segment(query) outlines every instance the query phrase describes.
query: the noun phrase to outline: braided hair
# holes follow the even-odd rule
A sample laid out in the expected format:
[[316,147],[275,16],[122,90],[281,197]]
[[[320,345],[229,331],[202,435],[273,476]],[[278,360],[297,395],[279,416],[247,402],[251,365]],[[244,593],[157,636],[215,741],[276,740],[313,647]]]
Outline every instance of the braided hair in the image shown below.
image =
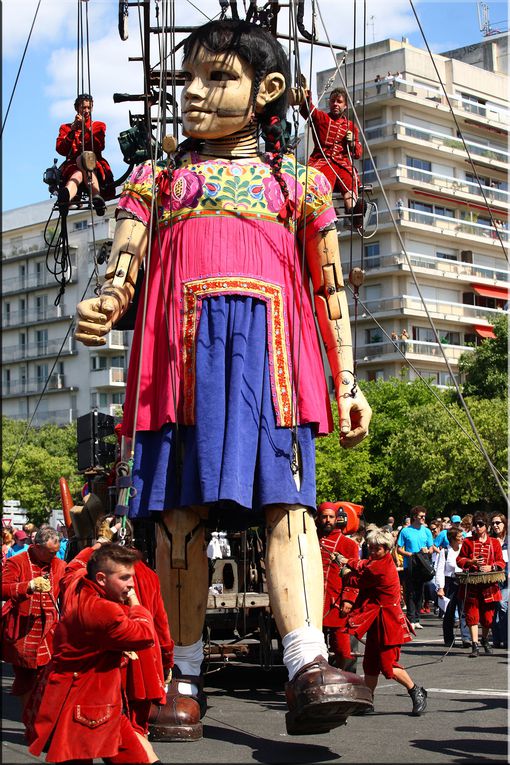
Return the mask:
[[[282,94],[276,99],[267,103],[262,111],[255,115],[265,142],[266,158],[283,194],[284,202],[279,214],[281,219],[286,220],[292,212],[292,206],[287,185],[281,171],[284,151],[287,143],[286,123],[285,118],[288,106],[288,94],[290,79],[290,68],[286,53],[283,48],[271,34],[260,26],[242,20],[230,19],[219,19],[198,27],[183,43],[183,60],[192,59],[198,48],[202,47],[213,53],[231,52],[236,54],[255,69],[252,93],[252,103],[254,111],[261,83],[266,75],[271,72],[279,72],[284,76],[286,87]],[[174,159],[174,164],[182,155],[179,149]]]

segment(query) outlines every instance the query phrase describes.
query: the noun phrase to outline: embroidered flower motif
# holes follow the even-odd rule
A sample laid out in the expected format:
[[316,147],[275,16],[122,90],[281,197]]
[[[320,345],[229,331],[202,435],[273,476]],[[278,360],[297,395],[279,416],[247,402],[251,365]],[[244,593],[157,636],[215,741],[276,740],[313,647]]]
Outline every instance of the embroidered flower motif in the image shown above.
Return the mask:
[[173,175],[171,193],[170,192],[168,180],[168,174],[161,173],[158,183],[163,207],[172,211],[176,211],[183,208],[196,208],[203,192],[204,178],[200,175],[185,168],[175,170]]
[[148,180],[152,178],[152,163],[149,161],[139,166],[134,170],[129,179],[129,183],[136,184],[141,184]]
[[314,177],[311,186],[312,190],[315,191],[316,195],[320,197],[325,197],[331,194],[331,186],[327,178],[321,173],[317,173]]
[[206,181],[204,184],[204,192],[207,197],[212,198],[216,197],[221,190],[221,186],[219,183],[211,181]]
[[261,199],[264,193],[264,187],[263,183],[257,182],[249,185],[249,192],[252,197],[257,200]]

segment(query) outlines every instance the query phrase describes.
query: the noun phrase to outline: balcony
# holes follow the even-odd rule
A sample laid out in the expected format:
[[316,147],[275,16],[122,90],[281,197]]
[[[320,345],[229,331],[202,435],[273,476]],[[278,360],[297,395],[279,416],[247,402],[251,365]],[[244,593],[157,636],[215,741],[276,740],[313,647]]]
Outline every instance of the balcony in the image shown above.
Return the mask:
[[464,198],[470,196],[475,198],[477,203],[484,205],[486,198],[488,205],[499,205],[507,208],[510,202],[510,194],[507,190],[476,183],[451,176],[447,176],[398,164],[393,166],[378,168],[376,176],[375,170],[365,170],[363,177],[363,183],[377,184],[380,180],[386,188],[391,183],[413,183],[427,184],[432,191],[454,195],[459,198],[457,202],[462,202]]
[[112,367],[108,369],[92,370],[90,380],[91,388],[100,389],[98,388],[124,387],[126,382],[126,370],[122,367]]
[[44,343],[31,343],[23,345],[9,346],[2,349],[4,361],[4,365],[8,361],[9,363],[23,360],[36,359],[60,355],[65,356],[77,353],[76,344],[73,337],[68,337],[64,345],[62,347],[63,339],[49,340]]
[[[3,296],[10,294],[21,292],[25,292],[43,288],[50,288],[57,289],[57,283],[52,275],[45,269],[43,272],[30,274],[24,277],[16,276],[2,279]],[[76,280],[76,259],[71,264],[72,272],[68,283],[74,283]]]
[[38,377],[23,379],[4,383],[3,392],[4,397],[13,396],[40,394],[42,392],[49,393],[59,391],[66,389],[66,379],[64,374],[55,373],[50,375],[49,379]]
[[[457,240],[465,240],[468,247],[472,242],[475,236],[478,242],[501,249],[501,241],[508,243],[510,238],[508,230],[503,226],[495,227],[473,221],[462,220],[451,216],[445,216],[419,210],[409,207],[403,207],[399,210],[393,210],[391,214],[389,210],[379,210],[377,216],[378,227],[393,225],[394,220],[405,228],[412,229],[419,227],[443,234]],[[348,230],[341,228],[338,233],[345,237],[349,234]],[[371,218],[369,225],[373,222]]]
[[49,305],[42,306],[41,308],[33,308],[23,311],[14,311],[4,312],[3,319],[3,326],[4,328],[26,325],[33,325],[42,322],[49,322],[61,320],[68,320],[74,317],[74,306],[72,312],[68,312],[67,307],[60,303],[59,306]]
[[[61,409],[43,412],[38,410],[35,414],[31,425],[36,426],[46,424],[56,424],[61,425],[66,424],[70,424],[76,421],[77,417],[77,410],[70,408],[68,409]],[[9,414],[7,418],[14,420],[27,420],[32,417],[32,412],[29,415],[16,413],[17,414]]]
[[[412,97],[414,103],[418,101],[425,105],[431,102],[442,105],[449,109],[448,103],[442,89],[436,82],[428,85],[400,77],[389,83],[384,81],[377,83],[370,81],[355,91],[354,99],[360,101],[365,99],[369,102],[385,99],[392,97],[399,97],[407,100],[408,95]],[[468,99],[457,93],[448,94],[448,98],[454,109],[463,114],[479,120],[481,124],[489,123],[503,130],[508,129],[510,113],[505,107],[490,103],[482,103]]]
[[[442,320],[468,324],[479,323],[479,319],[487,321],[488,325],[500,316],[506,312],[501,310],[460,303],[436,301],[426,299],[426,307],[435,320]],[[359,320],[364,320],[372,316],[376,317],[402,315],[427,318],[425,309],[419,297],[403,295],[404,296],[365,301],[360,307],[360,313]]]
[[[435,271],[440,276],[469,283],[474,279],[483,279],[493,284],[499,281],[509,282],[510,271],[506,270],[485,267],[460,261],[408,252],[407,254],[412,267]],[[406,257],[401,252],[389,255],[364,258],[363,266],[366,272],[376,269],[399,270],[409,270],[409,265]],[[361,265],[361,260],[356,260],[355,265]]]
[[[441,363],[444,363],[444,359],[438,343],[409,340],[398,340],[394,342],[388,341],[372,343],[357,347],[357,354],[359,363],[380,360],[388,361],[400,358],[403,354],[407,357],[412,357],[417,360],[425,359],[430,360],[436,360]],[[473,347],[469,346],[457,346],[444,344],[443,347],[445,351],[448,361],[456,363],[463,353],[473,351]]]
[[[467,157],[463,142],[458,138],[442,133],[399,121],[392,123],[383,123],[368,128],[365,132],[365,140],[371,144],[372,151],[380,144],[393,143],[396,139],[414,145],[419,141],[428,144],[433,151],[452,152],[461,152],[462,160]],[[501,147],[492,146],[466,141],[466,145],[472,157],[477,157],[496,170],[507,171],[510,154]]]
[[116,330],[111,330],[106,337],[106,344],[103,346],[99,346],[94,350],[99,354],[106,351],[119,351],[126,350],[128,346],[127,332]]

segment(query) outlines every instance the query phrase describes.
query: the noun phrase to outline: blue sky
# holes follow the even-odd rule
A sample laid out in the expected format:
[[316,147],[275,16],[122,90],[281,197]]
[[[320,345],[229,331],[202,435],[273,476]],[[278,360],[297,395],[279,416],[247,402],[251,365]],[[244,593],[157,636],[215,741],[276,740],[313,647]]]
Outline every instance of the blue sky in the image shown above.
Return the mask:
[[[73,102],[76,94],[77,72],[77,0],[42,0],[30,43],[3,133],[3,209],[7,210],[48,199],[49,194],[42,180],[43,171],[54,162],[56,137],[60,123],[74,119]],[[133,9],[129,18],[130,39],[121,43],[117,30],[117,0],[89,0],[91,90],[94,96],[94,117],[107,122],[107,156],[117,178],[127,169],[121,157],[117,139],[119,132],[129,127],[129,105],[114,105],[112,99],[112,92],[142,92],[141,69],[138,64],[128,62],[128,57],[139,55],[138,20]],[[435,53],[475,43],[482,39],[476,2],[443,2],[439,0],[414,0],[414,6],[429,45]],[[4,119],[38,0],[2,0],[3,100]],[[405,35],[414,46],[425,47],[409,0],[366,0],[366,43],[390,37],[398,40]],[[353,41],[352,0],[317,0],[321,15],[317,22],[319,38],[325,40],[320,17],[332,42],[350,47]],[[176,0],[176,24],[198,24],[219,13],[218,0]],[[507,3],[503,0],[488,2],[491,25],[507,29]],[[316,48],[314,54],[314,70],[331,67],[333,63],[329,50]],[[362,22],[363,2],[357,2],[357,21]],[[355,41],[360,44],[363,38],[363,30],[358,28]],[[304,63],[308,52],[304,50],[301,57]]]

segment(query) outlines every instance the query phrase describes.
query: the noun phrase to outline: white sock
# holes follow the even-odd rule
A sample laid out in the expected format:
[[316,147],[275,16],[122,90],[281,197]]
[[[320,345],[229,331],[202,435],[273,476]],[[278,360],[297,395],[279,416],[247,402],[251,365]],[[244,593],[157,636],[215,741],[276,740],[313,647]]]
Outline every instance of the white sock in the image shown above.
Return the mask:
[[[199,676],[204,655],[202,638],[201,638],[193,644],[186,646],[174,646],[174,661],[182,675]],[[184,695],[196,695],[199,689],[196,684],[185,682],[178,682],[178,692]]]
[[315,627],[304,626],[296,629],[286,634],[283,638],[282,643],[284,651],[283,654],[283,661],[289,673],[289,679],[291,681],[300,668],[320,655],[328,661],[328,651],[322,630]]

